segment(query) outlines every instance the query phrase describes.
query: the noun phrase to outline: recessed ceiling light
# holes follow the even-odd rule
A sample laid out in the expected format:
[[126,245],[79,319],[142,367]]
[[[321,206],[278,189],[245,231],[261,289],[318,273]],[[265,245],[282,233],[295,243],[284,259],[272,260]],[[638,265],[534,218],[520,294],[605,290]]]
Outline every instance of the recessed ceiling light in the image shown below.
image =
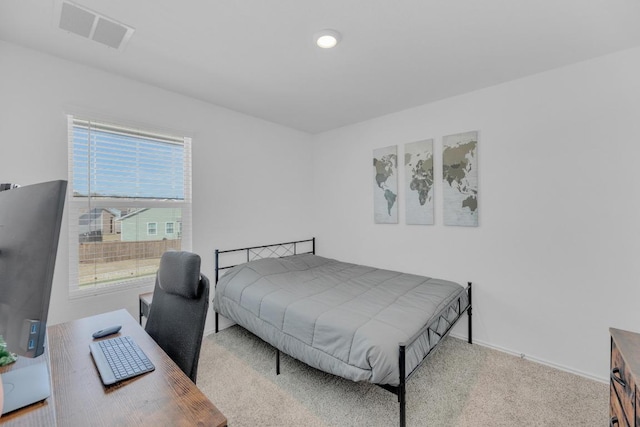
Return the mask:
[[325,29],[315,34],[314,38],[318,47],[325,49],[332,48],[336,46],[341,39],[341,35],[337,31],[329,29]]

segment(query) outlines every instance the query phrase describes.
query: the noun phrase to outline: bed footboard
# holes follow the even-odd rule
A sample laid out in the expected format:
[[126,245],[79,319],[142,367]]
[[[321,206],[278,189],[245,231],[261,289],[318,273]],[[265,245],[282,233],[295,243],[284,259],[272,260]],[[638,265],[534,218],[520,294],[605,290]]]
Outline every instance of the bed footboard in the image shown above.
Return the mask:
[[[461,306],[461,300],[458,296],[458,306],[456,318],[451,321],[443,319],[449,324],[444,332],[437,332],[430,329],[431,325],[427,325],[407,341],[399,344],[399,386],[392,386],[385,384],[377,384],[381,387],[397,395],[399,404],[399,423],[400,427],[406,427],[406,383],[428,357],[449,333],[453,327],[466,311],[468,318],[468,343],[472,344],[472,283],[469,281],[466,291],[468,299],[468,303],[466,307]],[[411,372],[406,373],[406,365],[407,349],[411,347],[417,340],[426,333],[434,333],[439,337],[439,341],[431,349]]]

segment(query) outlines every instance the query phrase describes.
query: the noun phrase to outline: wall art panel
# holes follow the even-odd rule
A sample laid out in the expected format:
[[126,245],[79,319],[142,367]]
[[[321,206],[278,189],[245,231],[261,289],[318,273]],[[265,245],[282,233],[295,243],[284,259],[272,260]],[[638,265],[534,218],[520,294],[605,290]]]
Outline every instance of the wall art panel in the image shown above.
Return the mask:
[[381,224],[385,223],[398,224],[398,210],[397,206],[398,184],[397,146],[384,147],[373,151],[373,175],[374,203],[374,221]]
[[443,137],[443,210],[444,224],[458,226],[478,226],[478,159],[477,155],[478,145],[478,131],[473,131]]
[[434,173],[433,150],[433,139],[419,141],[405,144],[404,148],[405,190],[404,196],[406,213],[406,224],[430,225],[434,224]]

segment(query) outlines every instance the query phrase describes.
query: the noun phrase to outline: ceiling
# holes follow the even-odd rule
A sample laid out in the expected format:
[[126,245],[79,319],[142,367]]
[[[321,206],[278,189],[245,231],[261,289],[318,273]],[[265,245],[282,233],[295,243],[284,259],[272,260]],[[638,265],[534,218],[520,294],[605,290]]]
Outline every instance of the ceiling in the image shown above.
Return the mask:
[[[640,46],[640,0],[291,0],[79,0],[75,2],[136,29],[125,50],[114,49],[59,29],[55,12],[60,0],[0,0],[0,39],[131,78],[224,107],[310,133],[321,132],[632,47]],[[325,27],[341,31],[343,40],[335,49],[321,50],[313,44],[312,35]]]

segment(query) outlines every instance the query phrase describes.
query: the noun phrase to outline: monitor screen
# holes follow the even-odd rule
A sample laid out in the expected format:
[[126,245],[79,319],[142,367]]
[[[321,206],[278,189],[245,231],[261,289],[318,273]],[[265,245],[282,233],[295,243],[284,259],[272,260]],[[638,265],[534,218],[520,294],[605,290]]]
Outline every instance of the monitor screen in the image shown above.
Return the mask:
[[67,182],[59,180],[0,191],[0,332],[7,344],[7,350],[28,357],[37,357],[43,353],[49,304],[66,190]]

